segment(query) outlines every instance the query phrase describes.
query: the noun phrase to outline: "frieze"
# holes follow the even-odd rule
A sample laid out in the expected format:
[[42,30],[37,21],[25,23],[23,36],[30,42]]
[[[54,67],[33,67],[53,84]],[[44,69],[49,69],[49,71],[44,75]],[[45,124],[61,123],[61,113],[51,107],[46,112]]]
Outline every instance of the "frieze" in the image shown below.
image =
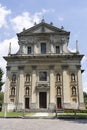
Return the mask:
[[38,84],[36,87],[36,89],[49,89],[51,87],[47,84]]
[[50,40],[52,43],[56,43],[57,42],[61,43],[66,41],[66,39],[67,38],[63,37],[57,35],[53,35],[55,36],[50,36]]

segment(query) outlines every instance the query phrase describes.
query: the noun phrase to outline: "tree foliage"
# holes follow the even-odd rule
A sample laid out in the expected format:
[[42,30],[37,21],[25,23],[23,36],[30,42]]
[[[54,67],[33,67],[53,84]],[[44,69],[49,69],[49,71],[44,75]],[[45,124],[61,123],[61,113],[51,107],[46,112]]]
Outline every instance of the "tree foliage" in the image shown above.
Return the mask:
[[1,68],[0,69],[0,90],[1,92],[2,86],[4,83],[2,81],[3,72]]
[[3,102],[4,100],[4,93],[2,92],[0,92],[0,110],[1,112]]
[[84,97],[84,101],[86,109],[87,109],[87,93],[85,92],[83,92]]

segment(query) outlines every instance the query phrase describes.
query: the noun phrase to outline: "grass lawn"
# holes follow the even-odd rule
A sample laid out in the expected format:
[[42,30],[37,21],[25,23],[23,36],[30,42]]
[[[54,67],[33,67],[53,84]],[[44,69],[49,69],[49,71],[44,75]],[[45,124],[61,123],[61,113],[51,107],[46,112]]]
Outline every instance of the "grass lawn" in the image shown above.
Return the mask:
[[[26,113],[20,112],[7,112],[6,115],[8,117],[19,117],[26,116],[30,116],[34,115],[34,113],[24,112]],[[4,117],[4,112],[0,112],[0,117]]]
[[56,117],[63,118],[63,117],[67,118],[68,117],[73,118],[77,117],[75,118],[87,118],[87,113],[76,113],[76,116],[75,113],[61,113],[56,115],[58,116]]
[[[22,113],[24,112],[7,112],[6,115],[6,117],[21,117],[26,116],[26,117],[34,115],[36,113],[26,112]],[[64,118],[62,117],[67,118],[67,117],[74,118],[75,117],[75,113],[57,113],[57,117],[60,118]],[[76,113],[76,118],[87,118],[87,113]],[[48,115],[49,117],[56,116],[56,114],[54,113],[49,113]],[[4,112],[0,112],[0,117],[4,117]]]
[[[23,113],[21,112],[7,112],[6,115],[8,117],[19,117],[23,115]],[[4,117],[4,112],[0,112],[0,117]]]

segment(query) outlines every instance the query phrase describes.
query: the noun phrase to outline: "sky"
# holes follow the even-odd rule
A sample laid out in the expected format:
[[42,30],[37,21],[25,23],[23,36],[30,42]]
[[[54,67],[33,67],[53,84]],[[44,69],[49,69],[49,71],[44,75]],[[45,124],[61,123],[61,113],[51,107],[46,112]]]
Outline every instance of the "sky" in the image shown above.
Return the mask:
[[[3,56],[7,56],[8,54],[9,44],[11,41],[12,48],[12,52],[13,54],[16,53],[19,47],[18,44],[17,35],[15,35],[23,30],[23,28],[27,29],[33,26],[35,22],[38,23],[40,23],[43,18],[44,18],[47,23],[53,22],[53,25],[59,28],[61,28],[62,25],[66,31],[70,31],[70,37],[69,44],[68,48],[69,48],[74,51],[76,47],[76,40],[78,40],[78,43],[80,54],[84,54],[84,56],[81,63],[82,65],[82,69],[84,69],[85,70],[83,74],[82,75],[83,86],[83,90],[87,92],[87,44],[86,46],[87,42],[87,0],[43,0],[0,0],[0,69],[1,67],[4,73],[3,77],[3,81],[5,81],[6,77],[6,62],[3,58]],[[3,85],[3,91],[5,87]]]

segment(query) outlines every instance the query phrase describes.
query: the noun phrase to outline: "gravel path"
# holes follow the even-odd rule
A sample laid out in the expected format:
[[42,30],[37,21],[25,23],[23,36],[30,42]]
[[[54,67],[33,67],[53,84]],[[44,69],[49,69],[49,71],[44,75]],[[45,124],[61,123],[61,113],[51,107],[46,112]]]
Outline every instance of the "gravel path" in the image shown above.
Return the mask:
[[87,120],[67,120],[51,119],[2,119],[4,118],[0,119],[0,130],[87,130]]

